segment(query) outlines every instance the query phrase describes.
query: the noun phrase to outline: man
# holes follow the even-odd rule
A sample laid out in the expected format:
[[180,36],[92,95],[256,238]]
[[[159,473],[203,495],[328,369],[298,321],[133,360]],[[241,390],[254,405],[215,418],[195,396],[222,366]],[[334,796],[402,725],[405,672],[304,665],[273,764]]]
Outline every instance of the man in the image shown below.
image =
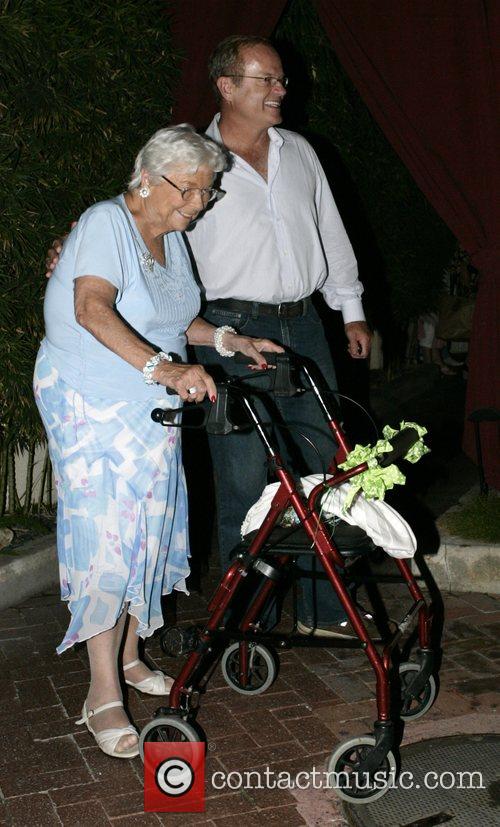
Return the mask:
[[[318,158],[305,139],[289,131],[275,128],[282,122],[281,107],[287,84],[279,55],[267,40],[261,38],[232,36],[218,45],[208,65],[221,110],[207,129],[207,135],[224,144],[234,157],[231,170],[223,174],[221,186],[228,194],[187,233],[207,300],[203,316],[216,326],[229,325],[241,332],[270,338],[315,361],[331,388],[336,388],[336,379],[322,325],[309,297],[319,288],[329,306],[343,313],[349,352],[354,359],[367,358],[372,337],[366,324],[360,298],[363,289],[357,277],[356,260]],[[223,567],[227,564],[231,550],[240,539],[240,526],[249,507],[258,499],[266,483],[267,470],[263,450],[255,433],[210,438],[218,503],[219,551]],[[320,582],[317,589],[318,611],[314,617],[310,585],[305,581],[299,614],[302,630],[314,628],[338,635],[349,635],[344,613],[327,582]],[[298,424],[298,430],[311,438],[328,465],[334,451],[334,443],[326,432],[322,414],[312,398],[302,397],[275,401],[286,422]],[[295,435],[296,448],[291,455],[297,471],[321,471],[316,451]],[[244,373],[245,368],[198,347],[197,360],[211,366],[216,362],[230,374]]]

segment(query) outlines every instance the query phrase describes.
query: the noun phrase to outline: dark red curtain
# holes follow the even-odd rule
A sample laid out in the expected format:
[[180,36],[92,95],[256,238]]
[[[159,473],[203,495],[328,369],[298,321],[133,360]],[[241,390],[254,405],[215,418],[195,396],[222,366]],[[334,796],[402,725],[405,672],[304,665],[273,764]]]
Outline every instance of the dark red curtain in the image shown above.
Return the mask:
[[275,27],[286,4],[286,0],[252,0],[248,2],[237,0],[169,0],[168,6],[173,18],[173,28],[176,45],[184,55],[182,63],[182,74],[178,88],[172,119],[174,123],[187,121],[198,127],[207,126],[217,110],[215,101],[208,78],[207,63],[210,55],[219,41],[232,34],[240,34],[268,37]]
[[[500,34],[500,4],[495,0],[368,0],[314,0],[323,24],[342,63],[385,134],[432,205],[454,233],[481,274],[470,347],[470,369],[467,397],[467,413],[481,407],[500,407],[498,281],[500,246],[495,234],[500,226],[499,138],[498,97]],[[232,33],[269,36],[281,16],[286,0],[252,0],[251,4],[235,0],[170,0],[177,45],[186,53],[173,119],[206,126],[216,110],[207,77],[207,58],[217,42]],[[482,425],[484,459],[488,483],[500,489],[499,425]],[[466,425],[465,448],[475,458],[471,426]]]
[[[410,171],[418,185],[468,253],[481,274],[470,345],[470,365],[466,412],[485,407],[500,408],[499,307],[498,271],[500,263],[500,124],[498,100],[500,65],[500,4],[495,0],[382,0],[314,0],[320,17],[340,60],[387,137]],[[487,481],[500,489],[500,443],[498,423],[482,426],[484,459]],[[475,459],[471,425],[466,424],[465,445],[467,452]]]

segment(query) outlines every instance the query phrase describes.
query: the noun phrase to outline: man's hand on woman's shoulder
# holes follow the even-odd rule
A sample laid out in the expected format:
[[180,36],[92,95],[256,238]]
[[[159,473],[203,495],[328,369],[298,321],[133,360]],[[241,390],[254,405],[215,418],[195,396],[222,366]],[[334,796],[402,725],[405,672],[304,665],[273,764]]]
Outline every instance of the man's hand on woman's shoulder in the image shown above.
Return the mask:
[[[47,250],[45,265],[46,263],[46,271],[45,276],[49,279],[58,262],[63,245],[67,237],[67,234],[60,238],[56,238],[52,243],[51,247]],[[71,230],[76,226],[77,222],[73,221],[71,224]]]

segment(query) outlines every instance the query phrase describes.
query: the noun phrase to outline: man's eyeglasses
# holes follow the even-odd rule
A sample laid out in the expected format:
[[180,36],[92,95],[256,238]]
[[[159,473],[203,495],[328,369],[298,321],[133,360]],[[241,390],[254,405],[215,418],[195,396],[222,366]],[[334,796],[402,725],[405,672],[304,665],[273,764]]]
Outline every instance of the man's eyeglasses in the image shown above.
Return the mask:
[[183,201],[188,202],[192,201],[196,194],[199,193],[201,198],[204,203],[208,203],[213,200],[219,200],[223,198],[226,193],[222,190],[213,187],[207,188],[197,188],[193,187],[185,188],[181,188],[165,176],[163,174],[161,177],[178,191],[181,195]]
[[247,78],[256,79],[261,81],[269,87],[273,87],[279,84],[286,89],[289,83],[289,78],[286,76],[279,77],[267,76],[252,76],[237,74],[233,74],[229,75],[226,75],[226,77],[239,78]]

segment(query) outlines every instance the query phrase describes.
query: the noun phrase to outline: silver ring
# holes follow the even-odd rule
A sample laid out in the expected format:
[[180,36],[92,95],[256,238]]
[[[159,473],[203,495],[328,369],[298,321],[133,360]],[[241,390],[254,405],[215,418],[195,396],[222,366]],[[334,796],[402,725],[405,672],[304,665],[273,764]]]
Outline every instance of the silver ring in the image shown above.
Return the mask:
[[196,395],[198,392],[198,390],[196,386],[194,386],[192,387],[187,389],[188,394],[191,395]]

